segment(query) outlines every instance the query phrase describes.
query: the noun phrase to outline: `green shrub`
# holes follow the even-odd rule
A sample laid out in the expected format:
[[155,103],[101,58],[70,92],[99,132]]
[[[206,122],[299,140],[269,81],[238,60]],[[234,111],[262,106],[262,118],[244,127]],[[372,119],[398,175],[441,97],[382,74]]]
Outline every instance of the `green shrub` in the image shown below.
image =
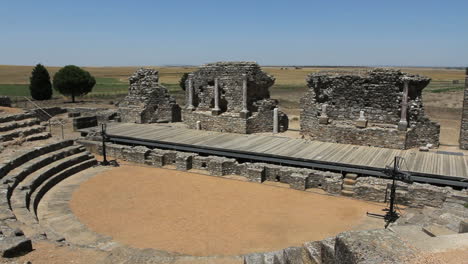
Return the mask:
[[31,75],[29,88],[31,97],[36,100],[47,100],[51,99],[52,95],[52,85],[50,80],[50,76],[46,68],[42,64],[37,64],[33,69]]

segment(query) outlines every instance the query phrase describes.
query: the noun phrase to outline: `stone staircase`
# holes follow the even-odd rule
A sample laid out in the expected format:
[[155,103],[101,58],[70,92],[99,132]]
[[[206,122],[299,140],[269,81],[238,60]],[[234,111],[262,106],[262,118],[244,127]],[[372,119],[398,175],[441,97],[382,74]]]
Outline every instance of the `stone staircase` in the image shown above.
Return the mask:
[[15,114],[0,116],[0,145],[6,145],[11,144],[18,141],[31,141],[45,139],[51,137],[50,133],[46,131],[46,127],[40,124],[40,120],[32,113],[23,113],[19,114]]
[[354,196],[354,189],[358,175],[353,173],[347,173],[344,179],[341,192],[342,195],[345,196],[351,197]]
[[38,222],[36,211],[38,204],[47,191],[61,181],[74,174],[93,166],[97,163],[93,155],[88,152],[80,145],[75,145],[72,140],[66,140],[31,149],[17,151],[13,156],[4,159],[0,166],[0,231],[0,256],[11,256],[26,251],[30,251],[31,245],[31,239],[47,238],[51,240],[61,240],[60,236],[51,231],[47,226],[43,226]]

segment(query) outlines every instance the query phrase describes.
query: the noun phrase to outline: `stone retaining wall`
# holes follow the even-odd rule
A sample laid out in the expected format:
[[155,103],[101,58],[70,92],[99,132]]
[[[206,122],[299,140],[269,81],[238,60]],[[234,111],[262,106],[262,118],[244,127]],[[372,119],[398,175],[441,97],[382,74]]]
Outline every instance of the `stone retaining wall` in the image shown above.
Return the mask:
[[[199,169],[208,171],[212,176],[237,175],[243,176],[253,182],[274,181],[289,184],[292,189],[303,190],[310,188],[319,188],[333,195],[340,195],[343,188],[343,176],[339,173],[302,168],[283,166],[265,163],[240,163],[234,159],[216,156],[201,156],[195,153],[180,152],[171,150],[151,149],[141,146],[134,147],[107,143],[107,154],[115,158],[158,167],[173,165],[179,170]],[[425,206],[440,207],[447,203],[456,203],[461,204],[468,203],[468,190],[457,191],[449,187],[441,187],[428,184],[415,183],[409,184],[399,182],[397,192],[398,204],[421,208]],[[359,177],[353,187],[354,197],[359,199],[384,203],[387,186],[391,185],[391,180],[372,177]],[[102,154],[101,143],[96,141],[80,140],[78,142],[83,145],[90,151],[98,154]]]
[[461,147],[459,148],[468,150],[468,69],[467,67],[466,72],[465,83],[464,96],[461,125],[459,142]]

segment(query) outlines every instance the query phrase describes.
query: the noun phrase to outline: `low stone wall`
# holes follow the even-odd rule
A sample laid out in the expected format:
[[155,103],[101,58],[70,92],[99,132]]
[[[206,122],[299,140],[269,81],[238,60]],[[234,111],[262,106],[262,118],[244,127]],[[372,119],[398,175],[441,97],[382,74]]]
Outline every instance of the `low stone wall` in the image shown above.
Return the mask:
[[11,107],[11,99],[7,96],[0,96],[0,106],[7,107]]
[[[162,167],[168,165],[173,165],[179,170],[188,170],[192,169],[207,170],[209,174],[214,176],[235,175],[245,176],[251,182],[275,181],[288,184],[292,189],[303,190],[310,188],[318,188],[335,195],[340,195],[343,188],[343,176],[339,173],[302,168],[291,167],[265,163],[240,163],[233,159],[216,156],[201,156],[195,153],[191,153],[168,150],[152,149],[141,146],[134,147],[107,143],[107,154],[115,158],[150,165],[156,167]],[[399,182],[397,190],[397,203],[418,208],[430,206],[439,208],[448,203],[454,203],[461,204],[468,203],[468,190],[457,191],[449,187],[441,187],[428,184],[414,183],[410,184]],[[378,202],[384,202],[387,189],[392,180],[372,177],[359,177],[353,187],[354,197],[359,199]],[[94,153],[102,154],[101,143],[96,141],[80,140],[78,142]]]
[[[201,156],[195,153],[156,149],[151,149],[141,146],[134,147],[116,144],[108,143],[106,147],[107,154],[115,158],[150,165],[156,167],[161,167],[169,165],[173,165],[179,170],[186,170],[193,169],[206,170],[212,176],[238,175],[246,177],[249,181],[256,182],[262,182],[266,180],[279,182],[289,184],[292,189],[303,190],[314,187],[319,188],[333,194],[339,194],[343,183],[342,175],[337,173],[300,168],[281,166],[264,163],[239,163],[234,159],[216,156]],[[78,142],[86,147],[90,152],[102,154],[102,147],[100,142],[85,140],[78,140]]]
[[[378,147],[398,149],[405,149],[406,136],[407,132],[405,131],[400,131],[395,128],[382,128],[378,127],[358,128],[353,125],[324,125],[315,123],[313,124],[303,124],[301,130],[301,134],[310,139],[328,142],[349,144],[350,143],[358,145],[370,145]],[[368,143],[372,141],[372,144]]]
[[[42,121],[46,121],[50,119],[50,116],[54,117],[53,116],[61,114],[66,112],[66,110],[60,107],[45,107],[47,108],[37,109],[33,109],[28,111],[34,113],[36,117]],[[45,111],[46,113],[43,112]]]
[[120,121],[120,117],[118,109],[98,108],[77,107],[75,108],[66,108],[67,113],[72,113],[72,115],[81,116],[96,116],[99,123],[107,122],[112,120],[116,121]]
[[[446,203],[457,203],[459,204],[468,203],[468,190],[457,191],[449,187],[441,187],[428,184],[414,183],[410,184],[398,182],[397,193],[397,202],[400,204],[420,208],[428,206],[441,208]],[[354,186],[354,197],[365,200],[379,202],[384,202],[387,188],[392,182],[390,179],[382,179],[371,177],[361,177],[356,180],[356,184]],[[388,189],[388,200],[390,193],[390,189]]]
[[[273,132],[273,109],[269,110],[262,110],[262,112],[256,112],[251,116],[247,118],[240,117],[238,113],[227,112],[216,116],[212,115],[210,111],[197,111],[183,110],[183,117],[184,123],[188,125],[189,128],[193,129],[197,129],[197,122],[200,121],[200,129],[221,132],[248,134],[252,133]],[[279,125],[278,132],[285,132],[288,128],[288,117],[284,113],[279,111],[278,116]]]
[[82,117],[77,117],[73,118],[73,127],[76,132],[79,129],[91,127],[94,127],[98,125],[98,121],[96,116],[86,116]]

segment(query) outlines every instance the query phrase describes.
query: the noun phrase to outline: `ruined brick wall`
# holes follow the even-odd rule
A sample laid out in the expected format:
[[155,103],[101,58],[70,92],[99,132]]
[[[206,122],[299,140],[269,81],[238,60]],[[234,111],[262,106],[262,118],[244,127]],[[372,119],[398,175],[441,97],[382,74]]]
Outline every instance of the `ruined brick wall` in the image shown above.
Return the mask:
[[176,122],[181,121],[181,111],[179,106],[176,102],[174,98],[170,96],[166,88],[158,83],[159,80],[158,71],[151,69],[143,69],[143,68],[136,71],[129,79],[130,83],[129,92],[123,101],[119,105],[119,111],[121,116],[122,122],[147,123],[168,122]]
[[[430,143],[435,146],[439,145],[439,134],[440,128],[438,124],[429,120],[425,115],[421,97],[422,90],[431,81],[427,77],[405,73],[398,70],[388,69],[374,69],[364,73],[328,72],[322,72],[311,74],[307,77],[308,92],[301,100],[301,134],[312,139],[330,142],[344,143],[403,149],[420,146]],[[407,118],[408,124],[408,130],[402,132],[397,129],[401,116],[401,110],[403,95],[404,78],[409,78]],[[366,122],[365,127],[357,127],[356,122],[359,118],[363,110]],[[323,113],[327,116],[326,122],[320,123],[320,117]],[[326,114],[322,112],[322,105],[326,105]]]
[[461,150],[462,149],[468,149],[468,68],[466,68],[466,71],[464,95],[463,108],[461,124],[460,137],[459,141]]
[[[277,107],[277,101],[270,99],[269,87],[274,85],[275,78],[262,71],[259,65],[254,62],[219,62],[217,63],[212,63],[201,66],[198,70],[192,73],[193,100],[192,103],[195,109],[183,111],[183,122],[193,129],[197,129],[197,121],[199,121],[201,129],[221,132],[244,133],[273,132],[273,109]],[[243,108],[243,74],[245,74],[247,79],[247,109],[250,113],[244,117],[239,114]],[[286,114],[279,110],[279,132],[287,130],[288,126],[288,119]],[[219,113],[214,114],[210,112],[215,106],[215,79],[218,79],[219,99]],[[186,95],[187,109],[189,102],[189,91],[190,79],[186,80]]]

